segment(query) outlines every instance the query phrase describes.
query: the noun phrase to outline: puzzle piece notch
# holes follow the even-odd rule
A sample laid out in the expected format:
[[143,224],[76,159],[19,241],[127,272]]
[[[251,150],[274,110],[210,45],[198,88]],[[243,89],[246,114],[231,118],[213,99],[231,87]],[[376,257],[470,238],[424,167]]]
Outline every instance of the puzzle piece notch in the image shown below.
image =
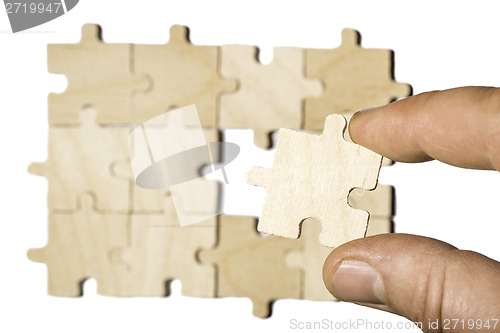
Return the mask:
[[67,77],[68,85],[66,91],[60,94],[51,93],[48,98],[49,106],[49,124],[54,125],[76,125],[79,121],[79,111],[82,107],[90,105],[98,109],[97,122],[104,124],[119,124],[138,123],[131,111],[130,98],[133,90],[147,89],[150,83],[147,77],[131,74],[132,54],[131,44],[111,44],[102,42],[100,25],[86,24],[82,28],[82,37],[78,44],[49,44],[47,48],[48,56],[48,69],[50,73],[63,74]]
[[165,196],[163,212],[158,214],[131,214],[131,237],[129,245],[114,249],[111,254],[111,261],[118,267],[127,266],[129,270],[127,285],[132,296],[164,296],[169,294],[167,282],[178,278],[182,284],[182,294],[187,296],[202,297],[215,297],[215,272],[213,267],[202,266],[196,258],[196,253],[200,248],[214,246],[216,241],[216,218],[210,219],[192,226],[180,227],[173,201],[171,196]]
[[48,230],[48,242],[44,248],[30,249],[27,254],[31,261],[47,264],[48,282],[48,294],[56,296],[67,296],[74,297],[82,295],[81,283],[89,278],[94,278],[98,285],[98,294],[112,296],[128,296],[128,289],[126,283],[127,272],[126,267],[115,267],[110,264],[108,254],[110,248],[127,245],[127,214],[107,214],[96,211],[96,199],[91,195],[81,195],[78,211],[71,213],[49,213]]
[[267,65],[261,64],[257,59],[258,50],[255,46],[237,45],[223,45],[222,50],[222,59],[221,72],[223,77],[237,79],[239,83],[239,89],[235,92],[221,96],[220,117],[220,128],[251,128],[255,135],[255,144],[261,148],[269,148],[271,144],[269,137],[270,133],[281,127],[296,129],[302,128],[303,118],[303,102],[305,98],[320,95],[323,89],[320,81],[307,79],[304,75],[304,49],[292,47],[278,47],[274,49],[273,61]]
[[393,54],[392,50],[374,49],[365,49],[360,46],[360,33],[351,29],[343,29],[342,34],[342,42],[339,47],[332,49],[305,49],[306,78],[322,80],[325,88],[324,94],[317,98],[307,98],[305,102],[305,119],[304,128],[308,130],[321,130],[325,117],[331,114],[349,113],[375,106],[383,105],[394,99],[411,95],[411,87],[407,84],[399,83],[394,81],[392,70],[393,60]]
[[272,301],[284,298],[293,298],[298,299],[300,295],[300,270],[289,269],[284,267],[284,256],[287,251],[298,250],[298,242],[273,236],[264,237],[257,232],[255,218],[242,216],[235,216],[219,215],[219,239],[216,248],[200,250],[198,257],[202,263],[215,265],[217,269],[218,282],[217,297],[247,297],[251,299],[253,304],[253,314],[258,317],[265,318],[270,316]]
[[287,267],[301,269],[302,278],[301,281],[302,299],[317,301],[336,301],[336,298],[331,295],[324,284],[322,274],[324,261],[333,249],[320,244],[318,240],[321,232],[321,226],[320,222],[314,219],[308,219],[302,222],[301,233],[299,240],[299,245],[300,249],[296,251],[290,251],[285,258],[285,263]]
[[[327,289],[323,281],[323,266],[326,259],[333,249],[320,244],[318,240],[321,230],[321,224],[316,219],[308,219],[303,222],[301,230],[301,235],[299,239],[300,250],[296,251],[290,251],[285,258],[285,262],[287,267],[300,269],[302,276],[301,280],[303,293],[302,298],[307,300],[320,301],[336,301],[336,299]],[[382,218],[373,218],[371,215],[367,231],[367,236],[391,232],[391,222],[390,217]]]
[[382,157],[368,149],[344,140],[342,134],[346,126],[346,119],[340,115],[331,115],[326,118],[324,132],[320,135],[311,134],[284,129],[280,129],[274,162],[271,169],[255,167],[250,170],[247,180],[250,184],[266,188],[266,201],[257,229],[262,232],[290,238],[298,238],[300,233],[300,224],[303,220],[311,217],[319,220],[323,227],[320,236],[320,241],[322,245],[335,247],[347,241],[365,236],[369,214],[365,211],[356,210],[349,206],[347,198],[350,190],[357,187],[370,190],[376,187]]
[[186,26],[175,25],[170,28],[170,38],[167,44],[161,45],[134,45],[134,72],[143,74],[151,78],[151,86],[147,89],[134,91],[133,102],[134,113],[141,123],[162,113],[174,107],[192,104],[196,104],[200,117],[201,122],[204,127],[218,127],[217,112],[219,95],[224,91],[231,91],[236,89],[236,81],[224,79],[219,76],[220,58],[220,46],[209,46],[193,45],[189,39],[189,30]]
[[370,212],[370,218],[391,218],[393,215],[393,198],[394,188],[391,186],[378,184],[375,190],[369,191],[359,188],[353,189],[348,197],[349,205],[355,209],[364,210]]
[[96,123],[97,112],[92,108],[85,108],[80,113],[80,124],[76,126],[50,126],[48,143],[49,147],[47,161],[42,163],[32,163],[28,169],[29,173],[46,177],[48,181],[48,207],[50,211],[75,211],[77,207],[77,199],[83,193],[92,191],[99,199],[97,208],[101,211],[112,212],[127,212],[129,208],[129,182],[112,177],[111,167],[115,162],[128,158],[127,140],[129,131],[129,127],[105,127]]

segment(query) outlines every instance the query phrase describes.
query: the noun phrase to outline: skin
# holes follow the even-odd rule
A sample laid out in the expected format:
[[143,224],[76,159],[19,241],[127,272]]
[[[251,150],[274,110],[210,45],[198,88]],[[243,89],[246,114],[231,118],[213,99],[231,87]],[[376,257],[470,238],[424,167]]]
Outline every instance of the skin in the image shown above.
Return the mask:
[[[386,305],[361,304],[401,315],[412,321],[426,323],[437,320],[441,323],[436,331],[423,326],[425,332],[439,332],[446,320],[500,318],[500,263],[478,253],[460,250],[449,244],[435,239],[405,234],[385,234],[355,240],[344,244],[335,249],[325,261],[323,272],[324,280],[328,290],[338,298],[332,282],[335,272],[343,260],[360,260],[372,266],[382,277]],[[429,92],[404,99],[376,109],[358,112],[351,121],[349,131],[353,141],[395,161],[406,162],[423,162],[435,159],[458,167],[500,171],[500,89],[487,87],[464,87],[449,90]],[[479,330],[462,330],[460,326],[455,332],[470,332]],[[494,330],[500,331],[500,322]]]

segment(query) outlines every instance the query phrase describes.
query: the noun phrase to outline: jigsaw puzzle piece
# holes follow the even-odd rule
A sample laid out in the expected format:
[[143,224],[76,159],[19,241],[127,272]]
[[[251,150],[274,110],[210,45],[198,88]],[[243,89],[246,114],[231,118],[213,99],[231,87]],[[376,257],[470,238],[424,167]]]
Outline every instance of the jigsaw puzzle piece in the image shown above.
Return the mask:
[[343,29],[342,34],[342,44],[336,49],[305,49],[306,78],[322,80],[325,88],[324,94],[319,97],[307,98],[305,102],[305,130],[321,130],[326,116],[334,113],[338,114],[353,112],[367,108],[386,104],[392,100],[398,98],[405,97],[411,94],[411,87],[407,84],[399,83],[394,81],[392,70],[393,64],[393,54],[392,50],[376,49],[365,49],[360,46],[358,32],[351,29]]
[[271,64],[263,65],[257,61],[257,48],[252,46],[238,45],[223,45],[222,50],[222,59],[221,72],[223,77],[237,79],[239,83],[239,88],[235,93],[222,94],[220,109],[220,128],[250,128],[254,131],[256,146],[263,148],[270,148],[269,134],[281,127],[296,129],[302,128],[303,116],[303,100],[308,97],[319,96],[322,91],[321,81],[306,79],[303,70],[304,62],[304,49],[289,47],[279,47],[274,49],[274,57]]
[[299,270],[285,268],[283,260],[286,252],[292,250],[298,250],[298,242],[273,236],[264,237],[256,231],[256,220],[252,217],[219,215],[219,237],[217,246],[212,249],[200,250],[199,257],[202,263],[214,265],[217,269],[218,282],[217,297],[249,297],[253,303],[253,315],[263,318],[269,317],[271,313],[271,302],[278,299],[289,298],[299,299],[300,295],[300,274]]
[[119,267],[126,263],[130,270],[128,286],[132,296],[164,296],[169,294],[167,282],[174,279],[180,280],[182,284],[182,294],[187,296],[204,297],[215,297],[215,272],[213,267],[201,265],[196,256],[197,249],[214,246],[216,241],[216,219],[214,218],[199,223],[193,226],[180,227],[175,208],[171,197],[166,195],[164,202],[165,206],[161,214],[131,214],[131,238],[130,245],[115,250],[112,254],[114,264]]
[[80,126],[49,126],[48,157],[47,162],[31,164],[29,168],[30,173],[46,177],[48,181],[48,207],[50,211],[74,211],[77,207],[77,199],[83,192],[93,192],[98,199],[97,209],[101,211],[128,212],[129,208],[129,182],[112,177],[111,167],[115,162],[128,158],[127,140],[130,128],[122,127],[104,127],[96,123],[96,111],[90,107],[80,111]]
[[175,25],[170,28],[170,39],[168,43],[163,45],[134,45],[134,72],[138,74],[144,74],[149,76],[152,83],[150,88],[142,92],[136,92],[133,98],[134,112],[141,123],[166,111],[173,107],[196,104],[200,117],[201,122],[204,127],[217,127],[217,109],[218,95],[222,92],[236,89],[236,82],[219,77],[220,46],[202,46],[190,44],[188,27]]
[[375,216],[375,217],[370,216],[368,226],[366,233],[366,237],[370,236],[388,233],[392,233],[393,232],[393,228],[392,217],[379,217]]
[[[302,278],[302,298],[307,300],[320,301],[336,301],[336,297],[332,296],[325,286],[323,280],[323,266],[326,259],[334,248],[324,246],[318,241],[321,230],[321,226],[320,222],[314,219],[307,219],[302,223],[301,234],[299,239],[300,251],[291,251],[286,255],[285,260],[286,265],[291,268],[297,268],[301,270]],[[367,231],[367,236],[391,232],[391,225],[390,218],[374,218],[370,215],[370,220]]]
[[383,218],[392,217],[393,215],[394,188],[391,186],[378,184],[374,190],[370,191],[358,188],[352,190],[348,198],[348,202],[353,208],[367,211],[370,213],[370,217]]
[[133,116],[130,103],[130,98],[133,91],[148,88],[149,80],[144,76],[132,75],[131,70],[132,61],[131,57],[132,51],[131,44],[110,44],[102,42],[100,25],[86,24],[82,28],[82,36],[80,42],[76,44],[49,44],[47,49],[48,55],[48,69],[50,73],[63,74],[67,77],[68,83],[67,90],[60,94],[51,93],[48,98],[49,104],[49,124],[54,125],[79,124],[79,110],[85,106],[90,105],[98,110],[97,122],[104,124],[114,124],[137,123]]
[[96,211],[95,198],[89,195],[82,195],[81,200],[81,206],[77,212],[71,213],[50,213],[48,220],[48,244],[43,248],[28,250],[28,258],[32,261],[47,264],[48,280],[48,294],[56,296],[82,296],[81,283],[89,278],[94,278],[97,282],[98,287],[97,292],[102,295],[117,296],[127,296],[128,292],[126,281],[127,271],[125,266],[121,267],[111,265],[108,252],[110,248],[127,246],[127,214],[112,214]]
[[334,301],[337,299],[331,295],[324,284],[322,275],[324,262],[326,258],[331,252],[333,248],[325,246],[319,243],[319,236],[321,232],[321,226],[320,222],[314,219],[306,219],[302,224],[299,242],[300,250],[296,251],[290,251],[285,258],[285,262],[288,267],[293,268],[300,269],[302,276],[301,281],[302,299],[317,301]]
[[345,141],[342,135],[346,125],[346,119],[340,115],[331,115],[326,118],[324,133],[318,135],[284,129],[280,129],[273,167],[269,169],[255,167],[249,172],[247,181],[253,185],[264,187],[266,191],[266,200],[258,227],[259,231],[289,238],[299,238],[299,225],[303,220],[311,217],[319,220],[322,225],[320,240],[322,245],[335,247],[347,241],[365,236],[369,214],[365,211],[356,210],[348,205],[347,196],[353,188],[373,189],[376,185],[381,164],[381,156],[361,146]]
[[[307,219],[302,223],[301,232],[299,240],[300,244],[300,251],[291,251],[285,258],[287,266],[291,268],[300,268],[303,275],[302,282],[303,298],[308,300],[319,301],[332,301],[336,300],[325,287],[322,276],[323,265],[332,248],[320,244],[319,240],[319,236],[321,232],[321,226],[320,222],[314,219]],[[393,212],[393,187],[379,184],[373,191],[369,191],[361,189],[354,189],[348,197],[349,203],[353,208],[368,211],[370,215],[369,218],[366,236],[370,236],[385,233],[390,233],[392,230],[392,224],[391,220]]]

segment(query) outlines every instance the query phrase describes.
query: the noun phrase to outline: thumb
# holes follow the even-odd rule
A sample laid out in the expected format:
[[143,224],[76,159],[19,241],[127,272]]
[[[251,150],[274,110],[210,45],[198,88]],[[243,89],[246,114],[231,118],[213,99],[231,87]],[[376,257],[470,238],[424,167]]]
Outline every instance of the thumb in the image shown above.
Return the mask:
[[[500,263],[475,252],[459,250],[451,245],[434,239],[418,236],[402,234],[385,234],[355,240],[344,244],[335,249],[325,261],[323,272],[324,281],[329,291],[339,299],[399,314],[414,322],[422,323],[423,331],[445,331],[448,322],[448,328],[455,332],[484,330],[490,331],[500,331]],[[439,327],[429,327],[429,322],[437,322]],[[484,325],[488,319],[490,328],[486,329]]]

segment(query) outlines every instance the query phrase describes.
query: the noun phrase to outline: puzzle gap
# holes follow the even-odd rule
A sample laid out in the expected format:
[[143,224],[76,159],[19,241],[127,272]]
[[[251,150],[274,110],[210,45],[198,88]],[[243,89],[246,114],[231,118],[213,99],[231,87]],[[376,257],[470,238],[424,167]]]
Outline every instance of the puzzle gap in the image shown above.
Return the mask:
[[52,74],[47,77],[48,82],[47,86],[51,92],[59,94],[65,92],[68,87],[68,81],[67,77],[63,74]]
[[257,56],[257,60],[263,65],[270,65],[273,61],[274,55],[274,51],[273,47],[259,47],[258,49]]

